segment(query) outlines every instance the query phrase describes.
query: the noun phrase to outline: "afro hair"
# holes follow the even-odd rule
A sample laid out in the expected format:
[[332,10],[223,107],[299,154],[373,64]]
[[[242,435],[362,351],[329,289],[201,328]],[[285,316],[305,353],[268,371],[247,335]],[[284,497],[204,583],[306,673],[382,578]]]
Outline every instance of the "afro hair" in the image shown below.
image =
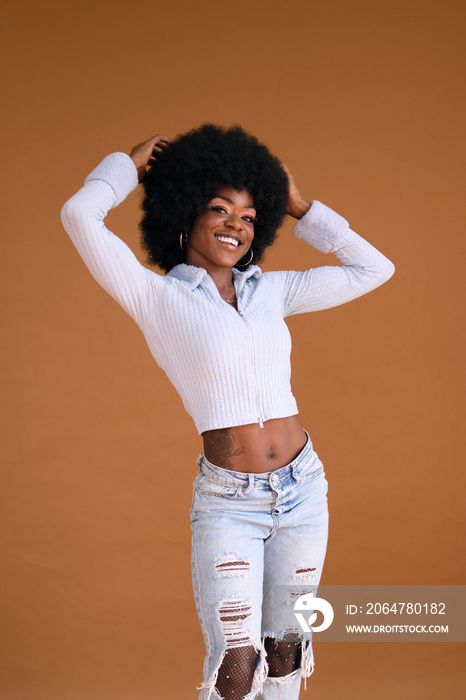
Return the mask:
[[[148,255],[148,262],[157,265],[166,272],[176,265],[185,262],[186,254],[180,247],[180,233],[191,229],[196,218],[222,186],[230,186],[238,191],[245,190],[252,196],[256,212],[253,247],[253,263],[259,263],[267,246],[272,244],[285,215],[288,197],[288,180],[277,159],[264,144],[238,126],[226,128],[211,124],[205,124],[179,136],[158,154],[146,173],[143,182],[144,194],[142,202],[143,216],[140,225],[142,236],[142,244]],[[243,270],[249,267],[246,263],[250,255],[248,250],[245,263],[238,263]]]

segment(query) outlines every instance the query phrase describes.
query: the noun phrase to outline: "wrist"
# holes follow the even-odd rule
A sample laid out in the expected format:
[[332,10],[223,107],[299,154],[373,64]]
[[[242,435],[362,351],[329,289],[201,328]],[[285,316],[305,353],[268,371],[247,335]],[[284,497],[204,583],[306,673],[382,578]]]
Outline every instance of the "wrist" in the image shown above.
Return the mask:
[[139,184],[142,180],[144,176],[145,172],[145,164],[141,162],[141,160],[136,157],[129,155],[137,171],[138,177],[138,182]]
[[311,207],[311,203],[303,198],[302,198],[297,202],[295,203],[291,209],[289,209],[288,213],[295,218],[299,220],[309,211]]

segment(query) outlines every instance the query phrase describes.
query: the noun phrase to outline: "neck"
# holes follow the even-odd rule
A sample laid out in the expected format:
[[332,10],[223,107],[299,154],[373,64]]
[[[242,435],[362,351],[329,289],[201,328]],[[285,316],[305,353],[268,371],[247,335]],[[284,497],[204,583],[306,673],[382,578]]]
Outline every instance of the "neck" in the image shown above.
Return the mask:
[[225,292],[232,289],[233,281],[233,275],[231,267],[218,266],[210,263],[209,261],[194,259],[193,256],[187,255],[186,264],[204,268],[213,280],[220,293]]
[[228,293],[232,290],[233,280],[232,268],[212,269],[205,268],[214,281],[215,284],[220,293]]

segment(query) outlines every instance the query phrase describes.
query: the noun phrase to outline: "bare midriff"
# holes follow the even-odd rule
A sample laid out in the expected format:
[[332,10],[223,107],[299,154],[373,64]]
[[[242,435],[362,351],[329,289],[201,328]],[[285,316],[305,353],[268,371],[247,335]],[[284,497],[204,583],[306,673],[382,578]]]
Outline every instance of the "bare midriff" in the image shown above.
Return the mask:
[[268,472],[281,468],[295,459],[306,443],[307,437],[297,415],[271,420],[263,422],[263,428],[257,423],[207,431],[202,434],[204,445],[204,453],[207,459],[215,465],[227,469],[241,472],[258,473]]

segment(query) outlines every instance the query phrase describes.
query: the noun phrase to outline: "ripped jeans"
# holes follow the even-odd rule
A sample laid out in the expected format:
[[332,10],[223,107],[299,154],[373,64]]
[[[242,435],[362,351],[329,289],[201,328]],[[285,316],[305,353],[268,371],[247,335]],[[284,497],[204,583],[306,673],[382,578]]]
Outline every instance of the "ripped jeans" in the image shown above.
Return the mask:
[[[293,613],[293,596],[301,595],[300,586],[317,584],[320,579],[326,550],[328,529],[327,482],[322,464],[314,450],[309,435],[307,443],[297,457],[286,466],[268,473],[242,473],[218,467],[209,462],[201,452],[198,463],[199,471],[194,482],[192,507],[190,513],[192,525],[192,571],[195,602],[206,646],[203,682],[200,687],[199,700],[242,697],[246,700],[298,700],[301,679],[310,676],[315,666],[310,637],[303,633]],[[225,692],[225,678],[220,691],[219,671],[230,653],[232,661],[249,649],[254,656],[254,666],[243,694]],[[285,675],[269,672],[270,645],[290,638],[290,633],[300,644],[299,666]],[[232,668],[229,678],[234,676],[236,668]]]

